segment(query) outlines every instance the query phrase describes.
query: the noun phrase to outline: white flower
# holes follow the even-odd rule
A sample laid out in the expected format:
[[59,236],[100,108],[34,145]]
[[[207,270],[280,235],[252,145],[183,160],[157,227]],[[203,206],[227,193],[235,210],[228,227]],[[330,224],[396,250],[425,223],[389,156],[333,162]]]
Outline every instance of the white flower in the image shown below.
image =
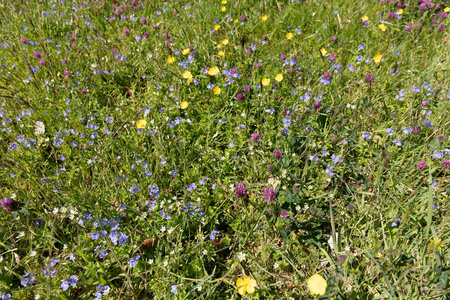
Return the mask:
[[164,232],[166,229],[165,225],[164,227],[163,225],[160,230],[162,232]]
[[31,251],[29,255],[30,257],[34,257],[37,253],[36,251]]
[[0,262],[4,261],[3,260],[3,256],[0,256]]
[[60,211],[59,210],[56,206],[53,210],[53,214],[56,214]]
[[18,235],[17,238],[21,238],[25,236],[25,234],[23,231],[21,233],[20,231]]
[[168,230],[168,234],[171,234],[173,232],[174,228],[169,228]]
[[196,289],[199,291],[201,291],[202,290],[202,286],[201,285]]
[[237,255],[237,259],[238,257],[239,261],[243,262],[241,261],[245,261],[246,254],[241,252],[240,251]]
[[154,260],[153,259],[149,259],[148,262],[148,264],[151,264],[149,265],[153,264]]
[[278,263],[274,263],[273,267],[275,268],[273,269],[278,269],[279,268],[279,264]]
[[166,259],[163,263],[163,265],[165,268],[168,264],[168,262]]
[[35,123],[34,127],[34,131],[35,135],[41,135],[45,133],[45,125],[39,120],[38,119]]
[[205,248],[202,253],[204,254],[202,255],[207,255],[208,253],[208,252]]

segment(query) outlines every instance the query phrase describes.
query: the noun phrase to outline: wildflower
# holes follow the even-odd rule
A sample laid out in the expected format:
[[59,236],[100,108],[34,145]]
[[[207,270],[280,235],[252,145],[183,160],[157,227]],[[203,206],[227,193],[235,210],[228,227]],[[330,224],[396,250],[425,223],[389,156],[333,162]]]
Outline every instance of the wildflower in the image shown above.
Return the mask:
[[283,79],[283,74],[280,73],[276,75],[275,79],[277,82],[281,82]]
[[439,238],[435,238],[437,239],[432,239],[431,238],[430,243],[433,249],[437,250],[441,250],[444,245],[442,242],[443,241]]
[[444,12],[448,13],[449,11],[450,13],[450,7],[446,7],[444,10]]
[[256,280],[255,280],[250,277],[247,276],[242,279],[243,278],[238,278],[236,285],[239,289],[238,290],[239,294],[243,296],[247,293],[250,294],[254,293],[256,285],[257,285]]
[[293,36],[294,35],[290,32],[286,34],[286,37],[289,41]]
[[219,30],[221,26],[219,25],[215,25],[214,27],[214,31],[218,31]]
[[188,107],[189,103],[186,101],[184,101],[180,103],[180,107],[181,109],[185,109]]
[[224,6],[221,7],[221,12],[225,12],[226,11],[226,7]]
[[318,111],[322,105],[323,104],[319,101],[315,101],[315,102],[313,106],[315,111]]
[[261,17],[262,21],[265,21],[269,18],[267,17],[269,16],[265,15]]
[[424,161],[422,161],[418,163],[417,162],[416,166],[418,170],[424,170],[426,167],[426,162]]
[[312,295],[324,295],[326,292],[327,287],[327,283],[325,279],[319,274],[313,274],[307,281],[307,285],[310,290]]
[[169,56],[167,60],[167,63],[171,64],[175,62],[175,58],[173,56]]
[[275,151],[274,149],[274,157],[277,159],[281,159],[283,154],[282,151],[276,149]]
[[183,50],[182,53],[184,55],[186,55],[190,53],[190,49],[188,48],[187,48]]
[[246,254],[242,252],[239,252],[237,255],[237,257],[240,262],[245,261]]
[[331,78],[331,73],[329,72],[325,72],[322,77],[324,80],[327,80]]
[[373,59],[376,63],[380,63],[382,61],[383,57],[384,56],[380,54],[376,54]]
[[217,75],[219,72],[219,68],[215,66],[215,67],[210,68],[208,72],[208,75],[213,76]]
[[367,15],[363,15],[365,16],[361,17],[361,20],[364,22],[368,21],[369,19]]
[[280,217],[283,218],[287,218],[289,216],[289,212],[285,211],[287,210],[282,210],[280,214]]
[[387,30],[387,26],[383,25],[385,24],[381,24],[378,26],[383,32]]
[[322,55],[323,56],[324,56],[328,53],[326,49],[325,48],[321,48],[323,49],[320,49],[320,51]]
[[263,198],[270,203],[274,203],[276,201],[274,201],[276,197],[277,193],[277,191],[269,187],[268,187],[264,189],[263,194]]
[[136,123],[137,128],[141,129],[146,127],[147,122],[145,121],[147,120],[141,119]]
[[244,98],[243,94],[240,92],[239,92],[236,97],[236,99],[240,102],[242,102]]
[[450,168],[450,159],[449,159],[442,161],[442,167],[445,168]]
[[365,76],[365,81],[370,84],[373,82],[373,75],[371,73],[367,73]]
[[268,86],[270,83],[270,79],[266,78],[263,78],[261,83],[262,83],[263,86]]
[[257,133],[252,133],[251,137],[251,141],[254,142],[259,142],[261,139],[259,134]]
[[171,293],[176,294],[177,294],[177,286],[176,285],[172,285],[171,288]]
[[187,71],[184,71],[182,75],[184,77],[182,78],[188,79],[188,80],[193,78],[192,74],[189,70],[185,70]]
[[241,198],[245,196],[247,191],[247,190],[244,185],[244,184],[241,183],[237,185],[235,189],[235,195],[237,198]]
[[224,52],[223,51],[219,51],[218,54],[220,56],[224,56]]
[[219,95],[221,92],[221,91],[220,87],[217,86],[213,88],[213,92],[215,95]]
[[14,211],[18,208],[19,202],[18,202],[13,199],[6,198],[1,200],[1,206],[9,212],[13,212]]
[[222,44],[226,46],[229,42],[229,40],[228,39],[224,39],[223,41],[222,39]]
[[34,51],[33,54],[35,58],[40,59],[42,58],[42,54],[40,52],[36,51]]

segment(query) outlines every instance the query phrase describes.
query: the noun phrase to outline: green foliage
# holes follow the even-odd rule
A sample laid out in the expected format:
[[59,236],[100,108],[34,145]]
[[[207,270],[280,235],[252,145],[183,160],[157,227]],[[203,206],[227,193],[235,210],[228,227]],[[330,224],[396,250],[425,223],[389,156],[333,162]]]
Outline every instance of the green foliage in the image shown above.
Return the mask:
[[[246,299],[447,299],[449,286],[449,139],[450,111],[448,31],[441,29],[449,24],[443,7],[419,8],[419,2],[305,1],[119,1],[28,1],[22,2],[5,1],[0,4],[0,199],[0,299],[54,299]],[[312,296],[306,280],[318,272],[328,284],[325,294]],[[236,279],[248,276],[257,281],[254,293],[240,295]],[[273,202],[263,192],[267,187],[277,191]],[[218,75],[207,74],[211,67],[219,67]],[[374,76],[372,84],[365,81],[367,72]],[[384,57],[379,63],[372,60],[378,53]],[[268,86],[261,85],[264,78],[271,79]]]

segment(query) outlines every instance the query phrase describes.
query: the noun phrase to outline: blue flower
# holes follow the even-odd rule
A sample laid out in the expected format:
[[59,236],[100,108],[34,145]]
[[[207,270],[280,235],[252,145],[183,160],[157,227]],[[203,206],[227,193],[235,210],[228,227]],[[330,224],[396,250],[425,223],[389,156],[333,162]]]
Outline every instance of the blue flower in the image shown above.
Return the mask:
[[177,294],[177,286],[176,285],[172,285],[171,288],[171,293],[176,294]]
[[369,140],[371,137],[370,133],[366,132],[364,132],[364,134],[362,136],[363,138]]
[[69,287],[69,285],[67,281],[62,280],[62,282],[61,287],[63,291],[66,291]]

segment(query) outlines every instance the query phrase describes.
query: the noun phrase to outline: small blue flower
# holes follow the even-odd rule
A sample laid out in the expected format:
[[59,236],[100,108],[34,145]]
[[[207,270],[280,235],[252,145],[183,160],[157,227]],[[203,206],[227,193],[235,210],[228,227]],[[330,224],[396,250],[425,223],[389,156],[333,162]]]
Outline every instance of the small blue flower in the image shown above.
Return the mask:
[[176,294],[177,294],[177,286],[176,285],[172,285],[171,288],[171,293]]

